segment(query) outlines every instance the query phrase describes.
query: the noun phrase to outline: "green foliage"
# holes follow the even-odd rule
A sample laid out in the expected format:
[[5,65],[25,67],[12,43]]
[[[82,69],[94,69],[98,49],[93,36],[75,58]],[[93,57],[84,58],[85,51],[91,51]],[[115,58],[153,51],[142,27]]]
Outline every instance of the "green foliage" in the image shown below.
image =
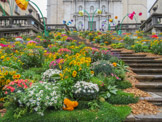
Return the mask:
[[149,52],[149,46],[143,43],[134,43],[136,44],[131,46],[134,51],[135,49],[135,52]]
[[151,51],[156,54],[162,55],[162,42],[159,42],[155,40],[156,41],[152,41],[151,44]]
[[116,95],[111,95],[111,96],[107,101],[112,104],[125,104],[126,105],[132,103],[137,103],[138,101],[138,97],[134,97],[134,95],[129,93],[121,92],[123,91],[118,91]]
[[120,82],[116,82],[116,85],[118,89],[126,89],[132,87],[132,84],[130,82],[126,81],[122,81]]
[[117,86],[113,86],[110,85],[106,86],[105,91],[101,91],[100,94],[100,96],[106,99],[110,98],[112,94],[113,95],[116,95],[117,91],[118,91],[116,87]]

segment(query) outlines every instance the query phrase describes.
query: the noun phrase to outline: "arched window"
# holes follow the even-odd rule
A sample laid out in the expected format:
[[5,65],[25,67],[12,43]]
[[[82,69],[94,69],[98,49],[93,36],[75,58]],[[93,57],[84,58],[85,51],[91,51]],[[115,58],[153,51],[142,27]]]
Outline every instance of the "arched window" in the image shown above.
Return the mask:
[[80,4],[79,9],[80,12],[81,10],[82,12],[83,8]]
[[102,13],[105,13],[106,11],[105,12],[106,8],[104,4],[102,7]]
[[94,6],[91,6],[90,9],[90,13],[93,13],[94,11]]

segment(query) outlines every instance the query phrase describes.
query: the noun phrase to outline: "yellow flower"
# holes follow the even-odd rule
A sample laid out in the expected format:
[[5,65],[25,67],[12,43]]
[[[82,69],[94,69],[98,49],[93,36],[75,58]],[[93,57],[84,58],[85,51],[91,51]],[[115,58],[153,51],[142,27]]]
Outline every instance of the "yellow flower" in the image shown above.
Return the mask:
[[1,59],[4,59],[4,56],[1,56]]
[[28,6],[28,4],[29,2],[25,0],[15,0],[16,3],[18,7],[22,9],[22,10],[26,10]]
[[9,84],[10,83],[10,79],[9,78],[6,82],[6,84]]
[[109,19],[109,22],[113,22],[113,19]]
[[94,73],[94,71],[91,71],[92,76]]
[[75,77],[76,77],[77,73],[76,71],[73,71],[72,76]]
[[18,79],[22,76],[18,74],[17,76],[17,80]]

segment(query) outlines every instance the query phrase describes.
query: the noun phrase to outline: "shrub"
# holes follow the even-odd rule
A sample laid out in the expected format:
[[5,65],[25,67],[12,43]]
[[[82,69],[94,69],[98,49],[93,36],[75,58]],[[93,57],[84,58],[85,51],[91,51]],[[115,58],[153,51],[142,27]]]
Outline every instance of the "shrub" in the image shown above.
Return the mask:
[[122,89],[126,89],[132,87],[132,84],[130,82],[126,81],[127,82],[122,81],[120,82],[116,82],[116,84],[117,88]]
[[93,64],[92,68],[95,73],[95,75],[102,74],[108,76],[112,73],[112,67],[109,63],[108,61],[102,60],[94,63]]
[[116,95],[111,95],[111,96],[107,101],[112,104],[124,104],[137,103],[138,101],[138,97],[134,97],[134,95],[129,93],[121,92],[123,91],[118,91]]

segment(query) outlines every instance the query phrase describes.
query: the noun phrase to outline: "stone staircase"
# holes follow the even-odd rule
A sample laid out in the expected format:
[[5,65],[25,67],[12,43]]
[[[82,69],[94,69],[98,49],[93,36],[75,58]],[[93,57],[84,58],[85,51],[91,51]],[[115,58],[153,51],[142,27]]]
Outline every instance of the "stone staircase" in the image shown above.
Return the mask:
[[113,51],[114,56],[116,56],[121,59],[128,65],[132,68],[133,72],[134,72],[137,74],[136,79],[140,81],[139,82],[136,86],[138,88],[149,93],[151,96],[152,97],[139,98],[142,100],[147,100],[147,101],[159,106],[160,108],[161,113],[160,113],[157,115],[145,115],[129,116],[127,120],[126,121],[130,122],[135,121],[142,122],[162,122],[162,60],[157,60],[156,61],[157,57],[146,57],[146,55],[135,54],[134,52],[122,52],[119,50],[111,50],[112,53]]
[[[140,83],[136,85],[136,87],[144,91],[148,92],[151,96],[152,97],[139,98],[142,100],[147,100],[147,101],[159,106],[159,113],[156,115],[132,115],[134,114],[129,115],[125,121],[128,122],[162,122],[162,60],[156,60],[155,61],[156,57],[146,57],[146,55],[142,54],[136,54],[133,52],[123,52],[120,50],[112,50],[110,49],[113,54],[124,61],[125,63],[131,67],[133,71],[137,74],[136,79],[140,81]],[[79,42],[76,43],[83,42],[88,46],[91,47],[99,48],[99,47],[91,45],[91,44],[85,42],[85,40],[83,40],[75,36],[73,37],[71,37]]]

